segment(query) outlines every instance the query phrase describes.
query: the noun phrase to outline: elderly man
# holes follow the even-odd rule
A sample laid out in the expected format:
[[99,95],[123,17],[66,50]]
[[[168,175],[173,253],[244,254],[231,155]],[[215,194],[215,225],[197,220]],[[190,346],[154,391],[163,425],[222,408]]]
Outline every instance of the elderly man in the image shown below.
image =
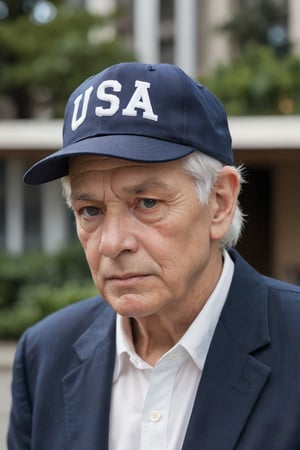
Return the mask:
[[15,360],[12,390],[13,397],[8,440],[10,450],[300,450],[300,288],[264,277],[249,266],[233,248],[239,237],[243,219],[238,203],[242,171],[234,165],[226,114],[222,106],[212,93],[175,66],[123,63],[109,68],[85,81],[70,97],[66,110],[64,128],[64,147],[34,165],[25,175],[25,183],[37,184],[63,177],[65,196],[75,215],[77,232],[100,296],[77,303],[52,315],[27,331],[20,341]]

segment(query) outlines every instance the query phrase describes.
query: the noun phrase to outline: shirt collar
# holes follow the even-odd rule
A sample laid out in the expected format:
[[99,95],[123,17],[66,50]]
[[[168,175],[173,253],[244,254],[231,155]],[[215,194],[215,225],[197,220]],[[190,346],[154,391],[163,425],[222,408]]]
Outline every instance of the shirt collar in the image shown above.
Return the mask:
[[[234,264],[227,251],[224,251],[224,262],[222,272],[217,284],[204,306],[186,332],[179,341],[173,348],[180,346],[186,350],[199,369],[202,370],[217,323],[228,294],[232,279],[234,270]],[[115,366],[113,380],[115,382],[119,376],[124,362],[124,358],[128,357],[135,367],[142,369],[151,369],[152,367],[137,355],[134,348],[130,323],[130,319],[121,316],[117,313],[116,326],[116,353]]]
[[153,369],[150,365],[139,357],[136,352],[134,347],[131,327],[130,318],[119,316],[121,315],[117,314],[116,321],[116,352],[115,365],[113,377],[113,382],[115,382],[119,376],[124,365],[126,358],[129,359],[134,366],[139,369]]

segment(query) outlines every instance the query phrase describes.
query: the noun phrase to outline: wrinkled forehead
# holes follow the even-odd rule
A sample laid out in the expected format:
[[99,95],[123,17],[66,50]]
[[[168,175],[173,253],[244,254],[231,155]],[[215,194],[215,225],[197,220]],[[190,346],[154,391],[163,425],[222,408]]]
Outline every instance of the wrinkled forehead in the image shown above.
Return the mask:
[[110,157],[106,156],[86,155],[79,155],[71,158],[69,165],[69,174],[72,175],[79,173],[85,170],[96,168],[99,170],[108,170],[120,167],[124,167],[142,165],[125,159]]
[[146,172],[150,174],[153,173],[172,172],[177,171],[182,168],[183,164],[182,160],[178,160],[160,163],[146,163],[118,158],[90,155],[80,155],[72,158],[69,167],[69,174],[71,178],[73,178],[81,174],[96,171],[102,172],[125,169],[128,174],[131,172]]
[[125,192],[134,194],[149,193],[156,193],[162,195],[167,193],[184,189],[188,189],[188,184],[192,189],[192,184],[191,179],[182,167],[182,163],[178,161],[151,164],[106,157],[91,156],[79,156],[73,159],[71,165],[67,182],[67,192],[73,196],[82,193],[92,192],[100,194],[100,192],[107,188],[111,189],[115,192]]

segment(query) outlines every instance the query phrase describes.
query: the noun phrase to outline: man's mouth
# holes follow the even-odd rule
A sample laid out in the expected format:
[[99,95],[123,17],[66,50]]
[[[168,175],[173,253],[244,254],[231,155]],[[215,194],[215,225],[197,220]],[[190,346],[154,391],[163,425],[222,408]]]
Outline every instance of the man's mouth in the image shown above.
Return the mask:
[[141,281],[150,276],[149,274],[137,273],[127,273],[125,274],[113,274],[113,275],[106,278],[107,281],[122,285],[134,283]]

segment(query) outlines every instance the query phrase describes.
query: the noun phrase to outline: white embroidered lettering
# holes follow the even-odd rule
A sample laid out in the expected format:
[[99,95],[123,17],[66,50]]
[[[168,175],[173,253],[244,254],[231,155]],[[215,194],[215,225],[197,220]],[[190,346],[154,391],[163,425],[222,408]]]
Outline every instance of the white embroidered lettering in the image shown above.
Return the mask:
[[95,112],[98,117],[105,116],[111,116],[116,113],[119,109],[120,100],[116,95],[107,93],[105,88],[111,88],[115,92],[120,92],[122,88],[121,84],[116,80],[106,80],[100,84],[97,90],[97,95],[98,99],[109,103],[111,105],[105,109],[102,105],[95,108]]
[[[142,114],[143,118],[155,121],[158,121],[158,115],[154,114],[149,95],[150,83],[137,80],[135,82],[135,90],[127,105],[127,107],[122,110],[122,115],[134,117],[137,116],[137,109],[143,110]],[[120,100],[118,96],[108,92],[107,89],[110,89],[114,92],[122,92],[122,85],[116,80],[105,80],[98,86],[96,95],[99,100],[107,103],[107,106],[96,106],[94,112],[97,117],[106,116],[112,116],[117,113],[120,107]],[[71,125],[72,130],[74,131],[86,120],[91,94],[94,88],[91,86],[82,94],[77,97],[74,102],[74,107]]]
[[148,88],[150,88],[151,84],[147,82],[136,80],[135,85],[136,89],[131,98],[126,108],[122,110],[122,115],[129,116],[136,116],[137,114],[136,109],[140,109],[144,110],[143,115],[144,118],[156,121],[158,120],[158,115],[154,114],[149,96]]
[[[72,130],[74,131],[84,122],[86,118],[88,105],[91,93],[93,91],[93,87],[92,86],[86,90],[84,94],[84,98],[83,95],[82,94],[77,97],[74,102],[74,107],[71,125]],[[83,97],[83,103],[82,107],[81,116],[77,117],[79,108],[82,98]]]

